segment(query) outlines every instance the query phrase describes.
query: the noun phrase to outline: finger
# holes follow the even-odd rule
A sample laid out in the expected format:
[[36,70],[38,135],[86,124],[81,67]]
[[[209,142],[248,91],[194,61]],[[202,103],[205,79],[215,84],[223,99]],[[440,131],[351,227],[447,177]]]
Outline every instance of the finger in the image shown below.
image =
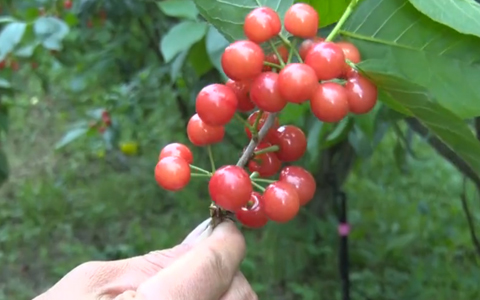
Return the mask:
[[211,219],[212,218],[208,218],[208,219],[204,221],[199,225],[183,240],[182,244],[193,244],[197,242],[197,241],[201,236],[204,231],[207,230],[208,226],[210,225]]
[[247,280],[241,272],[237,272],[230,287],[220,300],[258,300],[258,297],[250,285]]
[[163,270],[140,286],[138,290],[147,300],[156,300],[158,295],[162,295],[162,299],[184,299],[207,300],[217,300],[228,290],[243,258],[245,254],[245,241],[243,236],[232,221],[225,221],[216,227],[211,235],[196,246],[190,251],[177,260],[169,267]]

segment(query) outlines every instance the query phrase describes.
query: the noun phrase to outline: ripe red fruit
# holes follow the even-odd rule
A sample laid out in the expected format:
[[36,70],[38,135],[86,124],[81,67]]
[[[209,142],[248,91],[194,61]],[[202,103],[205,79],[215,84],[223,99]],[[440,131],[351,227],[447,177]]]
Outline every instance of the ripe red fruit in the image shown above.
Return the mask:
[[104,126],[102,126],[97,129],[100,134],[106,133],[105,132],[107,128]]
[[253,80],[250,90],[250,98],[253,103],[260,109],[272,113],[279,112],[286,106],[287,102],[279,93],[278,79],[279,75],[273,72],[263,72]]
[[[275,175],[280,169],[282,164],[274,152],[269,152],[256,155],[249,161],[248,166],[250,172],[258,172],[260,177],[269,177]],[[255,152],[272,146],[270,143],[261,142],[255,149]]]
[[[277,48],[277,52],[279,53],[280,57],[284,63],[288,60],[289,51],[286,47],[282,45]],[[265,62],[269,62],[275,64],[280,65],[280,60],[278,56],[274,53],[271,53],[265,57]],[[271,71],[273,67],[265,65],[264,66],[262,70],[265,72],[270,71]]]
[[207,124],[202,121],[198,114],[194,114],[190,119],[187,125],[187,135],[191,143],[197,146],[204,146],[214,144],[219,142],[223,140],[225,134],[225,130],[224,126],[212,126]]
[[272,136],[269,141],[274,145],[278,145],[280,149],[276,153],[277,157],[284,162],[292,162],[297,160],[301,158],[304,154],[306,150],[307,146],[307,140],[305,135],[303,131],[299,128],[295,126],[291,125],[285,125],[278,128]]
[[298,214],[300,207],[299,197],[294,186],[285,181],[278,181],[267,186],[263,195],[264,210],[267,217],[274,222],[285,223],[293,219]]
[[306,64],[313,68],[317,76],[318,80],[329,80],[337,78],[341,76],[344,70],[345,60],[345,56],[341,48],[334,43],[330,42],[320,42],[312,47],[308,53],[305,59],[305,64]]
[[4,69],[6,66],[6,61],[4,60],[2,61],[0,61],[0,69]]
[[19,70],[20,68],[20,66],[18,62],[16,61],[11,61],[10,64],[10,68],[13,69],[11,70],[15,72]]
[[258,7],[251,11],[246,17],[244,23],[244,32],[246,36],[249,40],[259,44],[265,42],[279,34],[281,30],[281,22],[280,18],[276,12],[272,9],[268,7]]
[[239,222],[245,226],[251,228],[259,228],[263,227],[267,224],[268,220],[267,216],[265,214],[263,207],[263,200],[261,194],[257,192],[252,192],[250,199],[246,205],[240,209],[235,212],[236,217]]
[[249,81],[234,81],[230,79],[224,84],[233,90],[237,98],[237,110],[241,112],[247,112],[252,110],[255,108],[255,104],[250,100],[249,94],[251,82]]
[[293,35],[298,37],[305,38],[311,38],[315,36],[317,32],[319,25],[319,18],[318,14],[313,7],[307,4],[303,3],[296,3],[289,8],[285,14],[284,19],[284,25],[286,30]]
[[158,162],[155,168],[155,178],[159,186],[166,190],[171,191],[177,191],[182,189],[189,183],[191,176],[191,172],[189,164],[182,158],[174,156],[170,156],[162,159]]
[[197,113],[204,123],[213,126],[222,126],[227,124],[233,117],[236,111],[238,102],[237,98],[233,90],[225,85],[216,83],[205,86],[199,93],[196,98],[196,111]]
[[339,46],[342,50],[344,54],[345,58],[349,60],[355,64],[357,64],[361,61],[361,57],[360,53],[358,49],[354,44],[347,42],[337,42],[336,45]]
[[253,191],[251,180],[246,172],[243,168],[236,166],[231,165],[222,167],[215,171],[209,182],[209,193],[212,200],[214,202],[223,209],[235,212],[247,204]]
[[245,80],[252,79],[261,73],[265,56],[261,47],[252,41],[244,40],[246,41],[237,41],[227,46],[221,58],[221,62],[223,70],[228,77],[233,80]]
[[278,76],[278,86],[280,95],[289,102],[296,103],[302,103],[308,100],[318,86],[318,81],[314,70],[310,66],[299,63],[291,63],[281,70]]
[[161,150],[158,161],[166,157],[170,157],[173,156],[182,158],[189,164],[193,163],[193,155],[191,151],[186,145],[179,143],[172,143],[167,145]]
[[64,8],[67,9],[67,10],[72,8],[72,1],[70,0],[66,0],[64,3]]
[[347,96],[347,100],[349,105],[350,111],[356,114],[364,114],[369,112],[373,109],[377,102],[377,89],[375,85],[370,81],[361,75],[357,75],[357,76],[350,78],[345,85],[344,89],[346,90]]
[[298,166],[286,166],[280,173],[279,180],[287,182],[294,186],[297,192],[299,198],[300,206],[304,206],[313,199],[315,193],[316,187],[316,183],[314,178],[311,173],[304,169]]
[[341,85],[334,82],[325,82],[320,84],[310,100],[310,105],[312,113],[322,122],[333,123],[341,121],[349,112],[349,106],[347,98],[347,90]]
[[316,44],[324,41],[324,39],[319,37],[316,37],[312,39],[307,39],[302,42],[299,48],[299,54],[303,61],[304,59],[305,61],[306,56],[311,48]]
[[[263,141],[267,142],[271,139],[273,135],[275,135],[276,130],[279,126],[279,120],[277,116],[274,121],[274,125],[269,129]],[[260,131],[269,115],[269,113],[267,112],[263,112],[258,123],[257,130],[258,131]],[[255,111],[248,117],[247,122],[252,126],[254,125],[257,117],[259,113],[258,111]],[[245,131],[246,133],[248,138],[251,139],[252,135],[249,129],[245,127]]]

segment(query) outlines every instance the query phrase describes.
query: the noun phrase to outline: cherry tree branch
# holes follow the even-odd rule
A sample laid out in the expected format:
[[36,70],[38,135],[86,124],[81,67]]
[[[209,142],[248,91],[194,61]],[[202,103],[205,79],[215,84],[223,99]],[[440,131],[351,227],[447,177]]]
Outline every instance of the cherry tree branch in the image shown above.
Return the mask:
[[270,113],[262,127],[259,131],[257,137],[253,136],[249,143],[247,147],[238,161],[236,165],[240,167],[245,167],[245,166],[248,162],[254,153],[255,149],[261,140],[265,137],[272,126],[274,125],[275,119],[277,117],[277,113]]

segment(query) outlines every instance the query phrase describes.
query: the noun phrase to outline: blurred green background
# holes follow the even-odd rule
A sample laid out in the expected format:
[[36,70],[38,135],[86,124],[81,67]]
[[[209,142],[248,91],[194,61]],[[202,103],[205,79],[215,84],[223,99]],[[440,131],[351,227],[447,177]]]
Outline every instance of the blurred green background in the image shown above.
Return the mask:
[[[11,165],[9,179],[0,189],[0,299],[30,299],[47,288],[80,263],[91,260],[106,260],[124,258],[175,245],[208,215],[209,200],[205,182],[195,178],[187,189],[178,193],[168,193],[158,187],[152,174],[161,146],[174,141],[188,143],[184,130],[185,121],[193,112],[192,101],[197,91],[207,83],[222,80],[215,68],[215,53],[207,51],[208,34],[179,54],[185,57],[166,62],[156,45],[179,19],[168,17],[155,3],[124,1],[89,1],[75,2],[71,10],[65,11],[62,1],[7,1],[3,12],[34,21],[42,17],[38,7],[44,7],[48,15],[59,15],[71,29],[61,39],[64,44],[58,52],[53,45],[38,45],[30,55],[23,56],[17,52],[7,58],[10,68],[1,71],[9,86],[2,98],[2,105],[9,109],[9,130],[0,143]],[[352,299],[399,300],[406,299],[430,300],[479,299],[480,263],[478,250],[473,245],[461,198],[464,193],[474,223],[480,223],[480,199],[471,183],[464,184],[463,176],[401,122],[382,127],[381,142],[365,142],[365,129],[376,112],[364,118],[352,119],[345,124],[329,128],[322,141],[311,137],[321,129],[301,112],[289,107],[282,120],[304,127],[312,144],[302,164],[314,172],[322,185],[321,192],[294,221],[283,225],[271,224],[260,230],[244,230],[249,251],[241,269],[262,299],[307,300],[340,299],[337,221],[325,184],[321,162],[325,163],[326,153],[339,155],[336,159],[349,165],[345,169],[332,171],[348,175],[343,187],[348,196],[348,214],[352,229],[350,240]],[[224,144],[213,147],[218,164],[231,163],[237,159],[236,154],[247,141],[239,124],[228,125],[230,134]],[[102,109],[109,109],[114,125],[102,135],[88,123],[97,120]],[[206,151],[194,147],[195,160],[201,164],[207,160]],[[356,154],[346,154],[335,148],[346,145],[356,150]],[[19,70],[13,70],[12,62],[19,63]],[[28,35],[22,42],[29,44]]]

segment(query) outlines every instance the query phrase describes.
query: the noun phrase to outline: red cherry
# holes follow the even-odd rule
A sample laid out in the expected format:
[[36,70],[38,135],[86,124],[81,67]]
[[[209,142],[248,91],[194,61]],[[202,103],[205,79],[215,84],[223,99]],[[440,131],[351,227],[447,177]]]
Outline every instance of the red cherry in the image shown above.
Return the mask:
[[280,173],[279,180],[287,182],[294,186],[297,192],[299,198],[300,206],[304,206],[313,199],[315,193],[316,187],[316,183],[314,178],[311,173],[304,169],[298,166],[286,166]]
[[276,156],[283,162],[292,162],[298,160],[305,154],[307,146],[307,140],[305,135],[303,131],[299,128],[295,126],[291,125],[285,125],[278,128],[269,140],[274,145],[278,145],[280,149],[276,152]]
[[247,204],[253,191],[251,180],[246,172],[243,168],[236,166],[231,165],[222,167],[215,171],[209,182],[209,191],[212,201],[225,210],[233,211],[237,211]]
[[305,64],[306,64],[313,68],[317,76],[318,80],[329,80],[337,78],[341,76],[344,70],[345,61],[345,57],[343,52],[341,48],[334,43],[330,42],[320,42],[312,47],[308,53],[305,59]]
[[198,114],[194,114],[190,119],[187,125],[187,134],[189,139],[191,143],[197,146],[204,146],[214,144],[219,142],[223,140],[225,134],[225,130],[224,126],[212,126],[207,124],[202,121]]
[[155,168],[155,178],[159,186],[166,190],[171,191],[177,191],[182,189],[189,183],[191,176],[191,172],[189,164],[182,158],[174,156],[170,156],[162,159],[158,162]]
[[222,126],[227,124],[233,117],[236,111],[238,102],[237,98],[232,89],[222,84],[210,84],[203,88],[198,94],[196,100],[196,111],[197,113],[204,123],[213,126]]
[[236,211],[235,215],[238,221],[245,226],[251,228],[259,228],[263,227],[267,224],[268,220],[265,214],[263,207],[263,200],[261,194],[257,192],[252,192],[250,199],[246,205],[240,209]]
[[170,157],[173,156],[182,158],[189,164],[193,163],[193,155],[191,151],[186,145],[179,143],[172,143],[167,145],[161,150],[158,161],[166,157]]
[[16,61],[11,61],[10,64],[10,68],[13,69],[11,70],[15,72],[19,70],[20,68],[20,66],[18,62]]
[[345,59],[347,59],[356,64],[360,63],[361,59],[361,57],[360,53],[358,49],[354,44],[347,42],[337,42],[336,45],[340,47],[344,53]]
[[309,100],[318,85],[318,81],[314,70],[308,65],[297,63],[291,63],[281,70],[278,76],[278,84],[279,92],[282,97],[283,98],[292,103],[302,103]]
[[[279,53],[281,58],[284,63],[288,60],[289,51],[286,47],[282,45],[277,48],[277,52]],[[275,64],[280,65],[280,60],[276,54],[275,53],[271,53],[265,57],[265,62],[269,62]],[[271,66],[264,65],[263,69],[261,69],[265,72],[273,70]]]
[[310,105],[312,113],[322,122],[333,123],[341,121],[349,112],[349,107],[347,93],[346,89],[340,84],[333,82],[325,82],[320,84],[310,100]]
[[279,75],[273,72],[263,72],[253,80],[250,90],[250,98],[255,105],[260,109],[272,113],[279,112],[286,106],[287,102],[284,98],[282,98],[279,92],[279,87],[277,82]]
[[319,18],[318,14],[315,9],[311,6],[307,4],[303,3],[296,3],[289,8],[285,14],[284,19],[284,25],[286,30],[293,35],[302,38],[311,38],[316,36],[319,25]]
[[268,185],[263,194],[264,211],[267,217],[274,222],[285,223],[293,219],[298,214],[300,207],[299,197],[294,186],[285,181],[278,181]]
[[244,23],[244,32],[246,36],[249,40],[259,44],[267,41],[279,34],[281,30],[281,22],[280,18],[276,12],[272,9],[268,7],[258,7],[251,11],[246,17]]
[[312,39],[307,39],[302,42],[298,50],[301,58],[303,59],[301,60],[305,60],[306,56],[312,47],[316,44],[324,41],[324,39],[319,37],[316,37]]
[[[260,177],[269,177],[277,174],[280,169],[282,164],[274,152],[268,152],[260,154],[254,156],[254,158],[249,161],[248,166],[250,172],[258,172]],[[257,151],[267,148],[272,145],[268,143],[262,142],[254,149]]]
[[70,0],[66,0],[64,3],[64,8],[68,10],[72,8],[72,1]]
[[4,69],[6,66],[6,61],[4,60],[2,61],[0,61],[0,69]]
[[246,40],[244,41],[237,41],[227,46],[221,58],[221,62],[223,70],[228,77],[233,80],[245,80],[252,79],[262,72],[264,58],[265,58],[264,52],[260,46],[251,41]]
[[104,126],[102,126],[97,129],[100,134],[106,133],[105,132],[107,128]]
[[364,114],[369,112],[373,109],[377,102],[377,89],[375,85],[367,79],[358,74],[357,76],[350,78],[345,85],[345,89],[347,94],[347,100],[349,105],[350,111],[356,114]]
[[[269,141],[274,134],[275,136],[275,132],[279,125],[279,120],[277,116],[274,121],[274,125],[269,129],[263,141]],[[258,123],[257,130],[258,131],[260,131],[269,115],[269,113],[267,112],[263,112]],[[247,122],[252,126],[254,125],[259,112],[255,111],[248,117]],[[246,133],[248,138],[251,139],[252,135],[249,129],[245,127],[245,131]]]
[[234,92],[236,96],[238,101],[237,106],[237,110],[241,112],[247,112],[252,110],[255,108],[255,104],[250,100],[249,94],[251,82],[249,81],[234,81],[230,79],[226,82],[226,84],[225,85],[231,88],[233,92]]

